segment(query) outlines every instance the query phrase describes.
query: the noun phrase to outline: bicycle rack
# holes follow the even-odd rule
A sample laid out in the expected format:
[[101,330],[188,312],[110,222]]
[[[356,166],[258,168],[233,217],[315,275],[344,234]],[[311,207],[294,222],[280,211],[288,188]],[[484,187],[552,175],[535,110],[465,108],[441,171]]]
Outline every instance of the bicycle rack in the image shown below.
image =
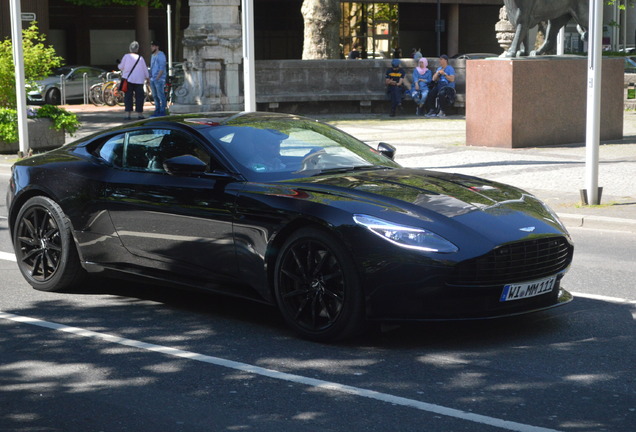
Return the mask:
[[89,95],[88,75],[89,74],[85,73],[83,75],[83,104],[86,105],[88,104]]
[[62,73],[60,76],[60,90],[61,96],[60,103],[61,105],[65,105],[66,104],[65,85],[65,81],[64,77],[65,77]]

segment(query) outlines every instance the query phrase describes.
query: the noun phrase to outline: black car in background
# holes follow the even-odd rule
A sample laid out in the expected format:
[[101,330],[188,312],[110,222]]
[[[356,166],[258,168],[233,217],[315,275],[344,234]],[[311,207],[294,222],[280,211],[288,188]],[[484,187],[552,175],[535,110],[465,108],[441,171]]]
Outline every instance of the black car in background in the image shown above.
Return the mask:
[[27,281],[38,290],[57,291],[80,287],[87,272],[138,277],[259,300],[277,306],[288,324],[305,338],[328,341],[360,334],[368,321],[483,319],[516,315],[550,308],[572,300],[560,283],[574,256],[571,238],[554,213],[536,197],[517,188],[474,177],[402,167],[392,160],[395,148],[381,142],[377,150],[331,126],[301,116],[266,113],[207,113],[155,118],[106,130],[53,151],[17,162],[13,167],[8,196],[9,224],[19,267]]

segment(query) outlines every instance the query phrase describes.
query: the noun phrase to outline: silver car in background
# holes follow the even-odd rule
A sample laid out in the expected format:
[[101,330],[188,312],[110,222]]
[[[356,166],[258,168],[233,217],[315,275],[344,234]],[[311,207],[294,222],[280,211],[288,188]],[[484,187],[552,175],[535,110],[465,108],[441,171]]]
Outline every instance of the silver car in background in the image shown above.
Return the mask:
[[43,104],[59,105],[62,101],[61,83],[63,82],[66,100],[78,100],[83,98],[84,94],[84,74],[86,74],[88,89],[92,85],[101,81],[100,75],[106,72],[104,69],[87,66],[65,66],[55,69],[50,77],[36,81],[36,86],[31,86],[27,92],[27,101],[31,104]]

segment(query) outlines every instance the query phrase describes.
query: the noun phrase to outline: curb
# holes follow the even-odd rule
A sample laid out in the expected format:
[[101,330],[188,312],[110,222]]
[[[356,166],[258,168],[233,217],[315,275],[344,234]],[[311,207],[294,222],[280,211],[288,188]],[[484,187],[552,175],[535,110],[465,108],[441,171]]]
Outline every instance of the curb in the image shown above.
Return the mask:
[[636,233],[636,220],[630,219],[601,216],[596,216],[576,214],[558,214],[558,216],[563,223],[568,227],[580,228],[599,229],[617,231]]

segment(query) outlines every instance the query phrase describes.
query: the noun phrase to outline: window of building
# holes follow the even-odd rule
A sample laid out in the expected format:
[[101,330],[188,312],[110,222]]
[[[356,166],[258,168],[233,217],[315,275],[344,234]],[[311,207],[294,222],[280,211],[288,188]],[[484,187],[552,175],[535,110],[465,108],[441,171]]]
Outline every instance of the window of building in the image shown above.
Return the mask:
[[361,58],[390,58],[394,49],[397,45],[398,35],[398,3],[375,3],[341,2],[342,16],[340,31],[340,42],[343,48],[343,55],[348,55],[354,47],[361,46]]

